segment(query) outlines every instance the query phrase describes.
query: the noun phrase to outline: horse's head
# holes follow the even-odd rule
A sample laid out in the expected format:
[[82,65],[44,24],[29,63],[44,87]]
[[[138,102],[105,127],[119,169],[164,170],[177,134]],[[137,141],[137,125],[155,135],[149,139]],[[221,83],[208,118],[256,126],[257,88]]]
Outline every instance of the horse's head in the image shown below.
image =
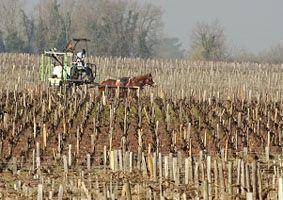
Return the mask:
[[156,86],[156,84],[153,80],[153,78],[151,74],[152,73],[140,76],[130,78],[130,79],[127,84],[126,86],[137,86],[141,88],[142,90],[144,86]]
[[152,86],[154,86],[152,87],[156,86],[156,83],[154,81],[151,73],[150,73],[146,75],[145,74],[145,78],[144,81],[145,85]]

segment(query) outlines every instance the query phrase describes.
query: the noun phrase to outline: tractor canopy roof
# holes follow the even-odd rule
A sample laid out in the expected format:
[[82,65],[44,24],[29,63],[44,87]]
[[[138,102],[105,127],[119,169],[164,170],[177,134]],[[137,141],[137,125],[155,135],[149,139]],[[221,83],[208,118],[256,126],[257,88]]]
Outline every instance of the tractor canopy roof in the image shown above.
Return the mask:
[[44,54],[44,55],[49,56],[51,57],[55,55],[59,56],[63,56],[68,54],[70,53],[62,52],[49,51],[45,51]]
[[85,38],[73,38],[73,41],[78,42],[83,41],[88,42],[92,40]]

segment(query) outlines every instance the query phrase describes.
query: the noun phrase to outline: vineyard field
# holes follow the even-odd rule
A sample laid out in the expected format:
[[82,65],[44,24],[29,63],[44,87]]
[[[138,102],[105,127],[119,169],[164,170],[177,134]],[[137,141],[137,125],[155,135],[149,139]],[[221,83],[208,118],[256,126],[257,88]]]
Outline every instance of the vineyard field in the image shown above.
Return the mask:
[[95,88],[87,86],[67,88],[55,88],[39,81],[39,56],[24,54],[0,54],[0,61],[0,174],[0,198],[36,199],[283,199],[282,153],[283,147],[283,89],[283,69],[282,65],[259,64],[255,63],[195,62],[184,60],[150,60],[90,57],[90,61],[95,62],[98,67],[97,81],[125,76],[131,76],[151,72],[158,87],[145,89],[132,96],[120,97],[108,91],[102,92]]

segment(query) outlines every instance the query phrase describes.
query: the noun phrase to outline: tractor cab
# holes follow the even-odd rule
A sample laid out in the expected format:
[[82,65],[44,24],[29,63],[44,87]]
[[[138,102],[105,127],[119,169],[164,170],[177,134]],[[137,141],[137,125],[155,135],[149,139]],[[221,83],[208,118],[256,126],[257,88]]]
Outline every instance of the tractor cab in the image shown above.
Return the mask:
[[[47,81],[51,85],[56,85],[58,86],[64,84],[74,84],[78,85],[83,84],[93,83],[96,75],[96,65],[91,63],[87,62],[87,51],[84,49],[87,49],[87,45],[88,39],[72,39],[67,45],[64,52],[59,52],[55,50],[45,51],[41,57],[40,64],[40,77],[41,81]],[[77,45],[81,42],[85,42],[85,46],[81,52],[76,50]]]

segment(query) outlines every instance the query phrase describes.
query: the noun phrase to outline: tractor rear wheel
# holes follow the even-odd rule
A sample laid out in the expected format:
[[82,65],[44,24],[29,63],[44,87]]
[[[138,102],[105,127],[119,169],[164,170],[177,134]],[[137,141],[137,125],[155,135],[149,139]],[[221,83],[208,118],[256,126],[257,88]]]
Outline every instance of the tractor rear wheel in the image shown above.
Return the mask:
[[78,80],[79,76],[79,69],[78,71],[77,67],[72,67],[70,72],[70,76],[72,80]]
[[83,81],[87,81],[92,82],[94,79],[93,73],[91,69],[88,67],[84,68],[81,72],[81,80]]

